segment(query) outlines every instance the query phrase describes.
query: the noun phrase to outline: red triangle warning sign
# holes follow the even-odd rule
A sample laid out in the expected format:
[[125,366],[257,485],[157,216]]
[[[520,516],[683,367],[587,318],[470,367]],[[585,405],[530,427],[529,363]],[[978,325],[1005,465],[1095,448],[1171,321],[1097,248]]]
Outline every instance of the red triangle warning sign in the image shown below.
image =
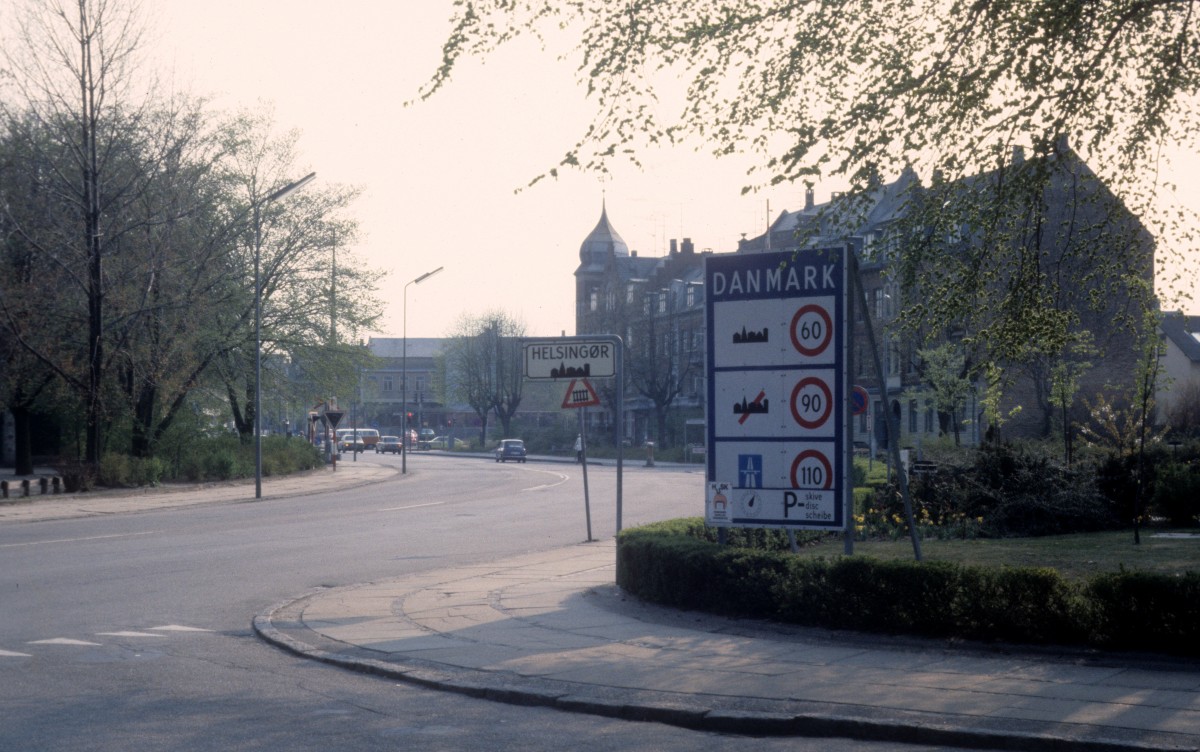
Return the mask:
[[598,395],[586,379],[577,379],[571,381],[561,406],[566,409],[598,406],[600,402]]

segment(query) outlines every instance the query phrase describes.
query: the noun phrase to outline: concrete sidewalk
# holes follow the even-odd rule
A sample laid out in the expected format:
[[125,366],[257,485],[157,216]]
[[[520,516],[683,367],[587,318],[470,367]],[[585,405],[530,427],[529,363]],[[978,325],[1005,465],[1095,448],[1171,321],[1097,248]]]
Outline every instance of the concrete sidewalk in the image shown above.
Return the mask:
[[[255,501],[255,481],[251,479],[219,483],[164,485],[152,488],[108,489],[80,493],[42,494],[35,491],[30,496],[5,499],[0,504],[0,523],[30,522],[147,511],[221,502]],[[400,474],[399,468],[371,462],[354,462],[342,460],[338,462],[336,471],[326,466],[302,473],[280,477],[263,477],[262,482],[262,499],[271,499],[307,495],[349,488],[387,480]]]
[[1200,750],[1200,666],[1198,662],[1148,656],[1112,656],[1081,651],[1019,651],[803,629],[652,607],[625,597],[615,587],[615,542],[579,545],[498,562],[316,592],[276,606],[253,620],[255,629],[265,639],[298,654],[335,665],[489,699],[734,733],[848,737],[979,748],[1034,750]]

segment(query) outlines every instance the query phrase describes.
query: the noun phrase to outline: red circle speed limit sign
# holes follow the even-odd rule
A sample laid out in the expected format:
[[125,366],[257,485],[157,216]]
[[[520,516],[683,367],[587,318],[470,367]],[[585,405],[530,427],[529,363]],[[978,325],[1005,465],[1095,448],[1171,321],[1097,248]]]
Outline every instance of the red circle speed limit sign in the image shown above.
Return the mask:
[[792,390],[790,404],[792,416],[799,425],[808,429],[816,429],[823,425],[832,413],[834,402],[830,388],[824,380],[814,376],[810,376],[800,380]]
[[791,466],[790,477],[793,488],[799,488],[831,489],[833,480],[833,470],[828,458],[821,452],[815,449],[810,449],[800,452],[796,457]]
[[826,350],[833,338],[833,324],[829,313],[822,305],[808,304],[799,308],[792,318],[790,329],[791,342],[796,350],[803,355],[811,357],[819,355]]

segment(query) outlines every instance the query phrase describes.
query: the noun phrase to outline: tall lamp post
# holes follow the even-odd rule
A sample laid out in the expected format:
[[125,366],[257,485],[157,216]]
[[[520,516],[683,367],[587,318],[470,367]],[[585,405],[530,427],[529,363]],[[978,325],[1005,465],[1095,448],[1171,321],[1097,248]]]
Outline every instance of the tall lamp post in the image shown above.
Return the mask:
[[260,209],[262,205],[277,200],[302,187],[316,177],[317,173],[313,172],[274,191],[253,205],[254,239],[255,321],[255,391],[254,414],[255,452],[255,498],[260,499],[262,495],[261,411],[261,317],[262,288],[260,276],[261,234]]
[[407,396],[408,392],[407,375],[407,335],[406,331],[407,289],[411,285],[420,283],[443,270],[445,266],[440,266],[433,270],[425,273],[405,284],[403,291],[402,328],[402,418],[401,446],[402,464],[402,475],[407,473],[406,464],[408,445]]

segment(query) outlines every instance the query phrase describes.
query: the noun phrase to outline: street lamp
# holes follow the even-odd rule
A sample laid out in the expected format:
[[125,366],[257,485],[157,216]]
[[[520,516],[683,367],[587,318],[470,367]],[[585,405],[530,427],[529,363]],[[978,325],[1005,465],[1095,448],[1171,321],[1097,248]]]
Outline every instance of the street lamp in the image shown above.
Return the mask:
[[406,332],[407,290],[410,285],[418,284],[443,270],[445,266],[440,266],[433,270],[425,273],[405,284],[403,291],[402,328],[402,425],[401,440],[402,474],[407,474],[406,464],[408,445],[407,402],[408,385],[407,380],[407,336]]
[[302,187],[316,177],[316,173],[312,172],[300,179],[281,187],[253,205],[254,239],[255,321],[255,392],[254,415],[255,451],[255,498],[260,499],[262,495],[261,412],[261,308],[262,288],[260,278],[261,232],[260,211],[262,205],[277,200]]

